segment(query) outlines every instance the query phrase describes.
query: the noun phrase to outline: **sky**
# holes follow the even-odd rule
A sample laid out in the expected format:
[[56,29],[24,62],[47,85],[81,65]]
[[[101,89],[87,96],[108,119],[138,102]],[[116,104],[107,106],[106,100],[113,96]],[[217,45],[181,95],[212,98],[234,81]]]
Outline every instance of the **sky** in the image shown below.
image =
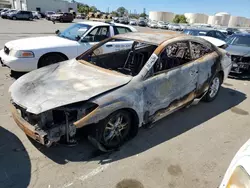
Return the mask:
[[128,10],[132,12],[137,11],[137,13],[142,13],[144,7],[147,13],[150,11],[160,11],[173,12],[177,14],[190,13],[188,12],[195,13],[204,13],[209,15],[213,15],[219,12],[227,12],[234,16],[241,16],[245,17],[250,18],[250,0],[78,0],[78,1],[92,6],[96,6],[100,10],[105,12],[109,9],[110,12],[117,9],[118,7],[123,6]]

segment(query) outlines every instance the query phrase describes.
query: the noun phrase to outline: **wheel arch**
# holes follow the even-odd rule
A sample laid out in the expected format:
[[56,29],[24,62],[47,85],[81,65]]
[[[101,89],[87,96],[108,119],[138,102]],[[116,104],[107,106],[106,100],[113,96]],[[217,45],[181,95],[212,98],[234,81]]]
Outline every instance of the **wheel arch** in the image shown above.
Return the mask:
[[39,58],[37,66],[38,69],[40,66],[41,60],[45,57],[49,55],[51,55],[56,54],[62,56],[65,60],[69,60],[68,56],[61,52],[49,52],[44,54]]
[[139,117],[137,113],[134,109],[130,108],[123,108],[116,111],[123,110],[129,112],[132,117],[132,129],[130,131],[130,135],[133,137],[137,135],[139,128]]

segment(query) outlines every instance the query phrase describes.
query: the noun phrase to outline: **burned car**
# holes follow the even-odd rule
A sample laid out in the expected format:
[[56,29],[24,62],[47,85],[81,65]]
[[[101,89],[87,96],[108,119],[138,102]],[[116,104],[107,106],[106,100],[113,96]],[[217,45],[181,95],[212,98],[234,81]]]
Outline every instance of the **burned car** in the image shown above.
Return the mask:
[[61,140],[65,140],[70,143],[74,139],[77,129],[84,127],[90,127],[89,138],[103,148],[109,149],[118,147],[128,139],[136,135],[138,128],[144,125],[149,125],[187,105],[196,104],[202,99],[209,102],[214,100],[218,94],[222,83],[227,77],[231,68],[231,60],[226,51],[217,47],[201,38],[190,36],[169,31],[165,33],[129,33],[115,36],[104,41],[93,47],[75,59],[51,65],[31,72],[18,79],[10,88],[12,103],[12,113],[15,121],[27,135],[43,145],[49,146],[53,143]]
[[226,49],[230,54],[232,58],[232,62],[233,64],[231,72],[231,75],[237,77],[250,77],[250,34],[240,33],[236,34],[234,34],[231,36],[227,38],[227,40],[228,48]]

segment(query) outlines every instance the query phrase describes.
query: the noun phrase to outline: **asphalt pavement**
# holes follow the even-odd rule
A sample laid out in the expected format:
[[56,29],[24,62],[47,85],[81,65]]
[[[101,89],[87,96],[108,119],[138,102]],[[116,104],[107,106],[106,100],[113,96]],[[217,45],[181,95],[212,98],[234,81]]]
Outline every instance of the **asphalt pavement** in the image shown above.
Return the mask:
[[[55,188],[59,187],[110,188],[122,188],[126,187],[133,188],[212,188],[218,187],[233,157],[238,150],[250,137],[250,105],[250,101],[248,97],[250,93],[250,82],[246,80],[229,79],[224,83],[217,99],[211,103],[201,103],[196,106],[183,109],[157,122],[152,129],[140,129],[138,136],[127,143],[117,151],[105,154],[99,152],[83,137],[77,146],[72,148],[61,145],[50,148],[45,148],[29,140],[13,121],[9,107],[10,96],[7,89],[15,80],[10,74],[9,68],[0,66],[0,187],[38,187]],[[62,30],[71,24],[65,23],[53,23],[45,20],[33,21],[12,21],[0,19],[0,49],[8,41],[21,38],[51,35],[58,29]],[[150,30],[149,28],[137,28],[141,31]]]

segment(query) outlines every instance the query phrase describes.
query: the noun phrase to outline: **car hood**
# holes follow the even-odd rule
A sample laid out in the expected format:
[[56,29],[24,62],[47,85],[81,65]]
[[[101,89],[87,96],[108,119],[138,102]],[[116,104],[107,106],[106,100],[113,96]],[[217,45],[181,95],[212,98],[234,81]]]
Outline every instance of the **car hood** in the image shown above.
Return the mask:
[[231,55],[246,56],[250,56],[250,47],[241,46],[229,45],[230,46],[226,49]]
[[44,37],[36,37],[20,39],[11,41],[5,44],[5,46],[9,48],[11,51],[11,49],[20,50],[32,50],[41,49],[52,48],[70,46],[76,46],[77,44],[77,42],[75,41],[64,38],[63,38],[56,36],[46,36]]
[[76,59],[71,60],[51,65],[31,72],[23,76],[13,83],[9,90],[10,91],[13,102],[17,104],[34,114],[38,114],[55,108],[82,101],[86,101],[98,95],[124,85],[128,83],[132,78],[131,76],[127,76],[117,72],[97,67],[86,62],[79,63]]

